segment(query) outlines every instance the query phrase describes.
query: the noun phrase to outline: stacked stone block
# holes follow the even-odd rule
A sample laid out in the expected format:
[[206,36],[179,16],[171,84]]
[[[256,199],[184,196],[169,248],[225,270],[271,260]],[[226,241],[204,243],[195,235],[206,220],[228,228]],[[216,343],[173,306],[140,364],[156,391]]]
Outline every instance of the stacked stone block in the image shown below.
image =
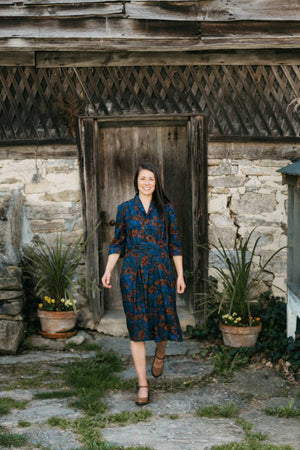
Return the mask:
[[21,270],[14,266],[2,266],[0,268],[0,353],[16,353],[17,350],[23,337],[24,327],[22,310],[23,310],[24,297],[23,293],[21,275]]

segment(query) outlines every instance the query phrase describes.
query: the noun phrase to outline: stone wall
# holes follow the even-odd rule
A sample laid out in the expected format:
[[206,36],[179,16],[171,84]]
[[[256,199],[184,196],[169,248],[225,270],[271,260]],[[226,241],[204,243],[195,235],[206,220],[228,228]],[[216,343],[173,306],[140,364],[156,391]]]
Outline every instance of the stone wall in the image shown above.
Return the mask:
[[[232,248],[237,235],[247,236],[253,228],[257,227],[253,235],[253,242],[258,236],[262,236],[257,251],[263,261],[279,248],[287,245],[287,186],[281,184],[282,176],[275,171],[291,162],[287,160],[245,160],[244,159],[209,159],[209,177],[208,181],[209,189],[209,241],[217,245],[219,237],[228,249]],[[276,295],[285,296],[286,264],[286,249],[283,249],[268,267],[272,273],[267,277],[269,281],[273,282],[273,290]]]
[[[25,159],[0,159],[0,265],[3,270],[0,275],[0,337],[19,322],[18,334],[14,331],[20,341],[22,334],[22,316],[23,294],[19,280],[20,274],[12,268],[19,264],[24,245],[30,244],[42,238],[51,244],[58,233],[62,233],[66,242],[70,242],[79,237],[83,230],[81,198],[78,162],[76,156],[62,159],[29,158]],[[231,249],[238,234],[244,236],[255,226],[259,225],[254,235],[262,235],[260,253],[263,259],[281,246],[286,245],[286,227],[287,187],[281,184],[281,175],[275,171],[289,163],[289,159],[235,159],[229,156],[216,158],[210,144],[209,151],[209,241],[216,243],[219,237]],[[286,251],[282,251],[270,268],[272,272],[270,279],[285,292],[286,264]],[[78,296],[83,326],[92,319],[83,294]],[[284,293],[275,289],[275,292],[284,295]],[[17,344],[10,350],[15,351]]]

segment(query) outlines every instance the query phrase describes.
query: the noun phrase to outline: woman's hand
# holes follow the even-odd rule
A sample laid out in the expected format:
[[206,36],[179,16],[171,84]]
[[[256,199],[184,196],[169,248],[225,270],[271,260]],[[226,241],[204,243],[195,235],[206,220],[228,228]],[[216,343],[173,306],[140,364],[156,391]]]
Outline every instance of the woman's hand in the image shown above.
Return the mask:
[[177,293],[181,294],[184,293],[186,286],[183,275],[179,275],[177,279]]
[[112,287],[111,282],[111,273],[107,268],[101,280],[104,287],[106,288],[110,288]]
[[106,288],[110,288],[112,287],[111,282],[111,275],[114,268],[116,264],[120,257],[120,254],[110,254],[108,257],[108,259],[104,274],[101,280],[104,287]]

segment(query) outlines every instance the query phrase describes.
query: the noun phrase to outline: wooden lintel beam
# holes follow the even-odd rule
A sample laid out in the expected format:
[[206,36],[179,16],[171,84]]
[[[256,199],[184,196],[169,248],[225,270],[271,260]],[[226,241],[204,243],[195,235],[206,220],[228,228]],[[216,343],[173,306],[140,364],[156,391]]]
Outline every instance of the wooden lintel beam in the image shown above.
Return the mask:
[[110,37],[104,38],[35,38],[29,37],[25,39],[0,37],[0,43],[1,51],[5,52],[18,51],[28,52],[35,51],[65,51],[86,52],[144,52],[186,52],[205,51],[228,50],[244,50],[277,49],[300,49],[300,31],[299,34],[290,36],[270,36],[266,37],[258,36],[230,36],[216,38],[206,37],[201,39],[198,37],[192,37],[186,38],[177,36],[171,39],[166,37],[156,38],[122,38],[118,37],[114,38]]
[[121,52],[85,52],[67,51],[55,52],[57,51],[36,52],[36,67],[66,67],[70,66],[75,67],[110,66],[129,66],[192,65],[257,65],[261,64],[268,65],[295,65],[299,64],[300,58],[300,49],[292,49],[283,51],[271,50],[256,50],[242,51],[240,50],[212,52],[207,51],[201,52],[144,52],[146,53],[125,51]]
[[[261,160],[265,159],[270,160],[276,160],[281,161],[282,164],[278,168],[283,166],[282,160],[289,160],[294,157],[300,157],[300,143],[287,143],[283,141],[281,142],[274,137],[273,142],[263,142],[263,140],[259,138],[255,142],[251,142],[248,136],[246,142],[235,142],[234,138],[228,138],[226,142],[220,136],[220,142],[209,140],[208,151],[209,159],[219,159],[228,158],[234,160],[242,159],[257,160]],[[212,135],[210,139],[215,139]]]
[[0,51],[0,66],[34,66],[35,64],[35,55],[34,51]]

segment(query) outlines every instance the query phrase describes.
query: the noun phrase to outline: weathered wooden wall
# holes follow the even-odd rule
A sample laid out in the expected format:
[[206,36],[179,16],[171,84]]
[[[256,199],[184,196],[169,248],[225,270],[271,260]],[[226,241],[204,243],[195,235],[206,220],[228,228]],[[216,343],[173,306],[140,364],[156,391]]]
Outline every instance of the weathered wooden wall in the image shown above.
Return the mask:
[[245,0],[176,0],[90,0],[84,1],[58,0],[2,0],[0,7],[0,42],[2,50],[51,50],[60,51],[64,49],[92,51],[115,50],[163,51],[194,50],[229,48],[298,48],[300,43],[300,31],[298,23],[300,19],[300,3],[295,0],[287,2],[283,5],[280,0],[249,1]]
[[300,66],[296,65],[244,66],[218,65],[196,66],[154,66],[96,67],[80,68],[72,67],[64,68],[0,67],[0,140],[2,145],[19,142],[53,142],[57,141],[74,142],[74,129],[78,115],[89,116],[141,114],[175,114],[198,113],[208,115],[210,139],[247,140],[273,138],[277,140],[283,139],[298,140],[300,135],[300,117],[296,99],[300,97]]

